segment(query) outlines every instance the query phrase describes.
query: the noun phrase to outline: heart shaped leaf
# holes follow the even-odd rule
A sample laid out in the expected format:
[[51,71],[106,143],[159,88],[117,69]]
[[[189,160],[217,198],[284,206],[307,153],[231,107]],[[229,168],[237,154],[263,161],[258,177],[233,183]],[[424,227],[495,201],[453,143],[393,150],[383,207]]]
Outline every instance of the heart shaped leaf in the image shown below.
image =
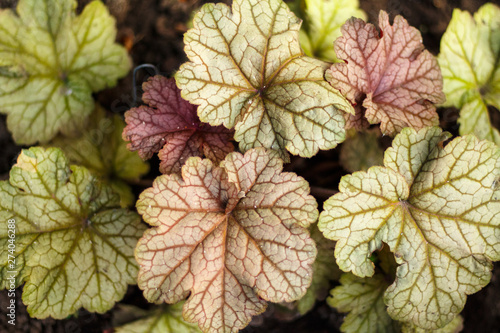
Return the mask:
[[182,99],[173,79],[168,79],[162,76],[154,76],[143,84],[144,93],[142,99],[148,106],[133,108],[125,113],[125,120],[127,124],[123,132],[123,139],[130,142],[127,147],[133,151],[137,151],[143,159],[148,159],[156,152],[160,151],[160,172],[165,173],[179,173],[183,164],[190,156],[205,156],[218,164],[230,152],[234,151],[234,147],[230,140],[234,133],[222,126],[213,127],[200,121],[196,113],[197,107]]
[[92,93],[116,84],[117,79],[126,75],[130,67],[130,61],[124,48],[114,43],[116,32],[114,21],[102,1],[95,1],[86,6],[80,16],[75,16],[77,2],[73,0],[20,0],[16,11],[9,9],[0,10],[0,108],[0,112],[7,114],[7,124],[17,144],[32,144],[38,141],[45,143],[51,139],[60,131],[65,134],[72,134],[76,129],[80,128],[94,108]]
[[381,129],[384,134],[391,135],[408,126],[419,128],[438,124],[438,118],[434,104],[444,102],[444,95],[442,91],[442,77],[436,60],[423,46],[420,32],[409,25],[403,17],[396,16],[393,27],[390,24],[388,14],[381,10],[379,17],[380,35],[375,26],[355,18],[349,19],[342,28],[342,36],[335,41],[335,51],[338,58],[346,62],[333,64],[326,74],[330,83],[344,94],[356,107],[356,115],[348,115],[346,128],[363,129],[369,124],[381,123]]
[[222,167],[215,167],[210,160],[191,157],[182,168],[182,178],[176,174],[160,176],[155,181],[152,187],[141,194],[137,207],[144,220],[154,227],[146,232],[137,245],[136,256],[140,266],[138,283],[148,301],[174,303],[189,296],[184,306],[184,318],[191,322],[197,322],[204,332],[236,332],[248,324],[252,316],[265,311],[266,301],[279,302],[296,300],[303,296],[311,282],[312,274],[312,265],[316,256],[316,247],[306,228],[317,219],[317,204],[313,197],[308,194],[309,188],[306,181],[292,173],[282,173],[282,162],[274,152],[271,156],[264,148],[249,150],[246,154],[230,153],[222,163]]
[[128,284],[135,284],[138,268],[133,256],[134,247],[145,229],[137,214],[121,208],[118,195],[114,194],[109,186],[103,185],[86,168],[69,165],[61,150],[54,148],[45,149],[34,147],[22,152],[10,174],[10,181],[0,181],[0,287],[5,288],[14,280],[18,286],[25,282],[22,298],[31,316],[39,318],[51,317],[62,319],[72,314],[82,306],[89,311],[105,312],[124,296]]
[[498,184],[500,177],[500,149],[489,141],[480,141],[472,135],[455,139],[443,148],[443,141],[450,137],[438,128],[426,128],[419,131],[406,127],[393,141],[393,147],[386,150],[383,167],[372,167],[366,172],[357,172],[342,178],[339,188],[340,192],[326,201],[320,218],[319,227],[326,237],[337,241],[335,255],[340,268],[361,277],[370,276],[374,273],[373,263],[368,259],[373,251],[381,247],[383,242],[389,245],[399,265],[395,282],[385,292],[385,302],[392,318],[413,324],[425,329],[434,329],[446,326],[463,308],[467,295],[478,291],[489,282],[491,276],[492,260],[500,260],[500,192]]
[[337,90],[328,85],[324,78],[324,72],[328,65],[321,61],[304,56],[299,43],[300,21],[281,0],[234,0],[232,10],[224,4],[205,4],[193,20],[194,27],[185,34],[185,50],[190,62],[182,65],[176,76],[177,85],[182,89],[182,96],[192,103],[199,105],[198,112],[200,119],[213,125],[222,124],[228,128],[235,128],[235,138],[243,152],[259,146],[277,150],[283,159],[288,160],[287,150],[293,154],[311,157],[320,149],[331,149],[344,139],[344,118],[340,110],[353,113],[352,107]]
[[488,112],[487,105],[493,105],[500,111],[500,68],[499,64],[500,52],[500,8],[493,4],[485,4],[472,17],[468,12],[455,9],[448,27],[441,40],[441,48],[438,60],[443,74],[444,84],[444,89],[447,99],[447,105],[452,105],[461,109],[459,121],[461,134],[468,134],[473,133],[481,139],[488,139],[500,145],[500,133],[491,124]]

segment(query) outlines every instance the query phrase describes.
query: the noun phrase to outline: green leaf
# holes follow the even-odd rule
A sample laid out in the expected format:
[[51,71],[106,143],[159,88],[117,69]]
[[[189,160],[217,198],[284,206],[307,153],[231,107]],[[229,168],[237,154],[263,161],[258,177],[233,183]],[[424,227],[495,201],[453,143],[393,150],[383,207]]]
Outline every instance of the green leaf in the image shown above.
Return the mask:
[[332,280],[338,280],[342,274],[336,263],[333,254],[335,243],[330,240],[323,237],[322,233],[318,230],[317,225],[310,226],[311,238],[315,241],[318,253],[315,261],[312,267],[313,271],[313,276],[311,284],[304,296],[296,302],[297,308],[302,315],[310,311],[314,306],[317,299],[322,300],[326,297],[330,284],[328,283]]
[[114,21],[101,1],[95,1],[86,6],[80,16],[75,16],[76,0],[20,0],[16,11],[9,9],[0,10],[0,66],[4,67],[0,74],[0,112],[7,114],[7,124],[17,144],[32,144],[38,141],[47,142],[60,131],[65,134],[71,134],[83,124],[85,119],[93,110],[94,104],[91,93],[116,84],[117,79],[126,75],[130,67],[130,61],[124,48],[114,43],[116,32]]
[[182,318],[182,307],[185,302],[179,302],[173,305],[161,306],[149,312],[145,317],[128,324],[115,328],[115,333],[196,333],[201,332],[196,325],[185,322]]
[[383,164],[383,151],[380,146],[378,140],[380,136],[380,132],[371,131],[367,132],[354,132],[352,136],[348,137],[341,146],[339,159],[342,165],[347,171],[351,172],[360,171],[360,170],[365,171],[372,166],[381,165]]
[[407,323],[407,324],[402,325],[401,330],[404,333],[457,333],[462,331],[463,327],[463,319],[459,314],[449,323],[445,326],[439,329],[433,330],[426,330]]
[[406,128],[393,140],[393,147],[386,150],[383,167],[372,167],[366,172],[357,172],[342,178],[339,187],[340,192],[326,201],[320,217],[319,228],[326,237],[337,241],[335,255],[340,268],[361,277],[371,276],[374,272],[373,264],[369,259],[372,252],[381,247],[383,241],[388,244],[399,265],[395,281],[385,293],[385,302],[392,318],[413,324],[425,329],[436,329],[442,327],[452,320],[463,308],[467,295],[478,291],[489,282],[491,276],[492,260],[500,260],[500,207],[498,182],[500,178],[500,149],[489,141],[480,141],[472,135],[457,138],[443,147],[443,142],[450,136],[436,127],[419,130]]
[[112,186],[113,190],[120,195],[122,207],[130,206],[135,203],[134,195],[126,182],[137,180],[149,170],[149,165],[145,162],[134,152],[128,151],[126,142],[122,140],[122,132],[125,127],[124,121],[117,115],[108,118],[104,109],[97,104],[95,110],[90,119],[90,122],[82,135],[78,138],[71,138],[60,136],[51,141],[49,145],[57,147],[62,150],[72,163],[80,165],[85,167],[99,176],[102,181]]
[[358,333],[385,332],[383,333],[399,332],[399,328],[397,324],[388,314],[383,299],[383,294],[389,285],[382,274],[376,274],[370,278],[360,278],[350,273],[346,273],[341,276],[340,281],[341,285],[331,290],[331,296],[327,300],[328,304],[336,309],[340,312],[349,312],[345,318],[341,328],[341,332],[354,333]]
[[197,322],[204,332],[236,332],[246,326],[253,316],[263,312],[266,307],[266,301],[279,302],[291,302],[302,297],[311,283],[313,263],[317,253],[315,245],[306,228],[316,221],[318,213],[316,200],[309,193],[309,186],[305,180],[292,173],[282,172],[282,161],[277,155],[262,148],[249,150],[245,155],[238,153],[229,153],[219,167],[214,166],[210,160],[190,157],[182,168],[182,178],[178,174],[164,175],[157,178],[152,187],[142,193],[137,204],[138,211],[153,228],[146,231],[138,244],[135,252],[140,268],[138,283],[148,301],[174,303],[188,297],[183,310],[184,318],[191,322]]
[[311,158],[320,149],[331,149],[345,138],[343,111],[354,113],[352,107],[339,92],[324,80],[324,73],[329,64],[304,56],[299,44],[300,21],[281,0],[234,0],[232,10],[224,4],[205,4],[194,18],[194,27],[185,34],[185,50],[190,62],[183,64],[176,75],[176,82],[182,90],[182,97],[197,106],[200,119],[213,125],[222,124],[228,128],[235,128],[235,139],[243,151],[260,146],[277,150],[283,159],[288,160],[287,150],[293,154]]
[[359,0],[303,0],[305,13],[304,24],[300,32],[300,40],[302,48],[307,56],[315,57],[330,62],[338,62],[333,46],[334,41],[341,35],[341,27],[350,17],[355,17],[366,20],[366,13],[359,8]]
[[[6,288],[9,282],[8,278],[14,278],[18,287],[24,282],[23,299],[31,316],[39,318],[52,317],[60,320],[73,313],[82,306],[89,311],[105,312],[124,296],[128,284],[135,284],[138,268],[133,256],[134,247],[145,228],[137,214],[120,208],[118,195],[114,194],[109,186],[103,185],[84,167],[70,166],[60,149],[34,147],[22,152],[10,174],[10,181],[0,181],[0,288]],[[10,237],[8,220],[15,220],[15,238]]]
[[472,17],[468,12],[455,9],[452,18],[446,31],[441,40],[441,48],[438,60],[443,75],[444,89],[447,99],[446,105],[454,106],[461,109],[459,121],[461,134],[473,133],[481,139],[488,139],[500,145],[500,134],[491,124],[488,113],[487,105],[493,105],[500,111],[500,7],[489,3],[482,6]]

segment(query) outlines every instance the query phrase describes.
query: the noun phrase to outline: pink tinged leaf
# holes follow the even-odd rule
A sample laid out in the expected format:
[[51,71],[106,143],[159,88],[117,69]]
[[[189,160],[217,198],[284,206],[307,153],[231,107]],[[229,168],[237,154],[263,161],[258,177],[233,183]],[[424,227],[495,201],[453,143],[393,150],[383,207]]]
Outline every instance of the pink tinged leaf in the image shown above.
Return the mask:
[[418,30],[410,26],[402,16],[396,16],[393,27],[389,23],[387,12],[381,11],[379,16],[380,36],[375,26],[366,23],[360,19],[353,18],[347,21],[342,28],[342,36],[335,41],[335,49],[337,56],[346,62],[333,64],[326,74],[330,83],[339,90],[355,105],[356,115],[346,114],[348,127],[363,128],[367,126],[363,113],[370,124],[381,123],[382,133],[391,135],[407,126],[419,128],[438,124],[438,117],[433,103],[443,103],[445,99],[442,89],[442,76],[436,60],[424,47]]
[[154,76],[143,84],[143,102],[149,105],[133,108],[125,113],[125,118],[127,125],[123,132],[123,139],[129,142],[128,149],[138,152],[142,159],[149,159],[154,153],[159,151],[161,173],[178,173],[185,161],[192,156],[204,156],[216,162],[220,162],[230,152],[235,149],[231,141],[233,132],[222,126],[213,127],[200,121],[196,113],[198,108],[181,98],[179,89],[175,86],[175,81],[162,76]]
[[223,332],[236,331],[246,326],[253,315],[263,312],[266,306],[265,299],[276,302],[296,300],[302,296],[311,282],[312,267],[316,254],[315,244],[305,227],[316,221],[318,215],[316,202],[310,194],[306,180],[291,173],[282,173],[282,163],[275,154],[270,155],[265,149],[251,149],[244,155],[237,153],[228,154],[221,167],[215,167],[211,161],[191,157],[182,168],[182,177],[175,175],[157,177],[152,187],[141,194],[137,207],[146,222],[155,227],[146,232],[136,248],[136,258],[141,268],[138,279],[140,288],[144,290],[145,297],[150,301],[174,303],[190,295],[184,306],[184,316],[188,321],[197,322],[204,331]]

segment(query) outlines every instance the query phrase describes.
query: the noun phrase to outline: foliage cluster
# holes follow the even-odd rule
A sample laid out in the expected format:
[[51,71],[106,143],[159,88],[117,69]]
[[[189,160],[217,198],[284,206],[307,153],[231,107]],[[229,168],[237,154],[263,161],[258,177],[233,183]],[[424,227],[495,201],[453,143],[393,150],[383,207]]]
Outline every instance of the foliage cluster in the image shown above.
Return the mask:
[[[109,114],[92,99],[92,93],[113,85],[131,69],[126,49],[115,43],[114,21],[101,1],[93,1],[77,16],[75,0],[20,0],[16,11],[0,9],[0,112],[7,115],[8,127],[17,143],[43,145],[23,150],[6,181],[0,181],[0,288],[24,286],[22,298],[33,318],[65,318],[82,307],[93,312],[105,313],[123,298],[128,284],[138,284],[148,302],[162,304],[133,323],[117,328],[117,332],[236,332],[265,310],[268,302],[290,302],[302,314],[310,310],[332,280],[339,281],[326,302],[341,312],[349,312],[340,330],[347,332],[457,332],[463,328],[461,313],[467,298],[490,282],[492,262],[500,260],[500,133],[491,125],[488,107],[500,108],[500,7],[486,3],[474,16],[456,9],[441,43],[441,53],[435,58],[422,44],[420,32],[398,15],[391,25],[388,13],[380,11],[377,27],[367,22],[356,1],[303,0],[292,10],[281,0],[234,0],[232,5],[206,3],[193,17],[193,27],[183,36],[188,60],[171,79],[156,75],[143,84],[143,105],[128,110],[123,117]],[[338,193],[325,200],[321,214],[306,179],[282,169],[292,155],[311,158],[320,150],[332,149],[345,140],[340,157],[349,173],[340,180]],[[460,138],[441,130],[436,106],[452,105],[460,109]],[[136,200],[131,186],[150,170],[145,160],[157,153],[160,160],[160,175]],[[393,137],[391,146],[385,152],[376,144],[380,135]]]

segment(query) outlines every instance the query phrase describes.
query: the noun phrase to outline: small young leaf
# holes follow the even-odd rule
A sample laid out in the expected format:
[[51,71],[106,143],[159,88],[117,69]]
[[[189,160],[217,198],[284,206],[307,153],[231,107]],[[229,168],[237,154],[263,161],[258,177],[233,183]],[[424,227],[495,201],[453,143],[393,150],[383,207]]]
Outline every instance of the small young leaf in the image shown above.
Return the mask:
[[349,18],[354,17],[362,19],[366,19],[366,14],[360,9],[358,0],[304,0],[305,13],[304,24],[300,32],[300,41],[306,55],[324,60],[325,61],[334,62],[338,61],[332,46],[334,42],[341,34],[340,28]]
[[[31,316],[39,318],[51,317],[63,319],[83,306],[88,311],[105,312],[126,294],[127,284],[136,284],[137,266],[133,256],[133,249],[145,229],[137,214],[120,208],[118,196],[107,186],[100,184],[86,168],[69,165],[61,150],[54,148],[45,149],[33,147],[28,150],[23,150],[10,174],[10,181],[0,181],[0,288],[6,288],[11,276],[16,277],[16,287],[26,282],[23,289],[23,299]],[[8,245],[12,237],[7,221],[14,221],[15,228],[14,247]],[[15,249],[12,254],[8,249]],[[15,255],[14,262],[10,256]]]
[[317,202],[310,196],[308,182],[292,173],[282,173],[282,161],[275,155],[261,148],[249,150],[245,155],[230,153],[220,167],[215,167],[211,161],[193,157],[188,160],[182,169],[182,178],[176,174],[159,176],[151,187],[141,194],[137,207],[146,222],[155,227],[145,232],[136,249],[136,257],[140,265],[138,283],[148,301],[174,303],[190,295],[184,306],[184,318],[191,322],[197,322],[204,332],[236,332],[248,324],[252,316],[263,312],[266,306],[266,300],[276,302],[297,300],[304,294],[311,281],[312,265],[316,256],[316,247],[306,228],[317,219]]
[[500,7],[489,3],[482,6],[472,17],[468,12],[455,9],[448,27],[441,40],[441,48],[438,59],[443,75],[444,89],[447,99],[446,105],[452,105],[461,109],[459,121],[461,134],[475,134],[481,139],[488,139],[500,145],[500,133],[491,125],[488,113],[487,105],[492,105],[500,110]]
[[312,268],[313,268],[313,276],[311,284],[304,296],[296,302],[298,311],[302,314],[309,312],[314,306],[317,299],[324,300],[329,288],[329,282],[332,280],[338,280],[343,272],[338,267],[335,261],[335,257],[333,255],[335,244],[336,243],[324,237],[315,224],[310,227],[311,237],[316,242],[317,252],[317,256]]
[[396,15],[393,27],[389,23],[389,18],[387,12],[381,11],[379,17],[380,35],[375,26],[355,18],[349,19],[342,28],[342,36],[335,41],[335,51],[338,57],[346,63],[336,63],[326,72],[327,78],[332,85],[338,89],[355,105],[356,115],[347,115],[347,128],[364,128],[367,124],[365,117],[370,124],[381,123],[382,133],[391,135],[405,127],[410,126],[417,128],[438,124],[438,117],[433,103],[444,103],[444,95],[442,91],[442,78],[436,59],[424,48],[419,31],[409,25],[403,17]]
[[123,132],[123,139],[130,142],[127,147],[133,151],[137,151],[143,159],[148,159],[156,152],[160,151],[159,156],[161,161],[160,168],[161,173],[178,173],[186,160],[192,156],[204,156],[217,163],[223,160],[226,155],[234,150],[234,146],[230,141],[234,133],[222,126],[214,127],[200,122],[196,112],[197,107],[182,99],[173,79],[168,79],[162,76],[154,76],[143,84],[144,93],[142,99],[150,107],[144,106],[133,108],[125,113],[125,120],[127,124]]
[[149,170],[148,164],[142,161],[138,155],[127,150],[126,144],[122,139],[122,132],[125,126],[124,122],[117,114],[112,117],[107,117],[103,108],[96,104],[96,108],[90,118],[90,122],[87,127],[82,136],[78,138],[70,138],[59,136],[52,140],[49,145],[57,147],[61,149],[72,163],[85,167],[99,176],[102,181],[110,185],[116,193],[120,195],[121,206],[125,208],[135,203],[134,196],[130,188],[125,181],[137,180]]
[[340,281],[341,285],[331,290],[331,296],[327,300],[328,304],[336,309],[340,312],[350,312],[345,318],[340,331],[349,333],[378,332],[394,333],[399,332],[399,326],[388,314],[383,299],[383,294],[389,285],[385,280],[383,274],[376,274],[370,278],[360,278],[350,273],[346,273],[341,276]]
[[343,167],[350,172],[361,171],[365,171],[372,166],[381,165],[383,164],[383,151],[380,146],[378,140],[380,132],[370,131],[364,132],[354,132],[354,134],[346,139],[341,147],[339,159]]
[[167,306],[161,306],[146,315],[148,316],[114,329],[116,333],[137,333],[141,332],[148,333],[198,333],[202,332],[196,327],[198,326],[185,322],[182,318],[182,307],[184,302],[179,302],[175,304]]
[[498,180],[500,176],[500,149],[489,141],[480,141],[473,136],[460,137],[452,141],[443,148],[443,143],[449,136],[438,128],[426,128],[419,131],[406,127],[393,141],[393,147],[386,151],[384,162],[385,167],[372,167],[366,172],[359,172],[343,177],[339,186],[340,192],[326,201],[320,218],[319,227],[326,237],[337,241],[335,255],[339,267],[345,271],[351,271],[360,277],[371,276],[374,272],[373,263],[369,260],[370,254],[385,242],[394,254],[398,265],[396,280],[386,291],[385,298],[389,313],[394,319],[411,323],[426,329],[434,329],[442,327],[452,320],[463,308],[467,295],[476,292],[488,283],[491,276],[492,260],[500,260],[500,208]]
[[310,158],[320,149],[331,149],[345,138],[343,111],[354,113],[351,106],[338,91],[330,86],[324,79],[324,72],[328,65],[321,61],[304,56],[299,44],[300,21],[281,0],[234,0],[232,10],[224,4],[205,4],[194,18],[194,27],[185,34],[185,50],[190,62],[183,64],[176,75],[177,84],[182,90],[182,96],[192,103],[199,105],[198,112],[200,119],[213,125],[222,124],[228,128],[235,128],[235,139],[242,151],[261,146],[276,150],[286,162],[289,157],[286,151]]
[[87,5],[80,16],[75,16],[76,0],[19,0],[16,12],[10,9],[0,10],[0,65],[3,69],[0,73],[0,112],[7,114],[7,124],[16,142],[22,144],[32,144],[38,141],[47,142],[59,132],[70,134],[85,123],[85,118],[93,111],[94,105],[91,93],[116,84],[116,80],[128,72],[130,64],[126,49],[114,43],[116,32],[113,19],[102,2],[95,1]]

